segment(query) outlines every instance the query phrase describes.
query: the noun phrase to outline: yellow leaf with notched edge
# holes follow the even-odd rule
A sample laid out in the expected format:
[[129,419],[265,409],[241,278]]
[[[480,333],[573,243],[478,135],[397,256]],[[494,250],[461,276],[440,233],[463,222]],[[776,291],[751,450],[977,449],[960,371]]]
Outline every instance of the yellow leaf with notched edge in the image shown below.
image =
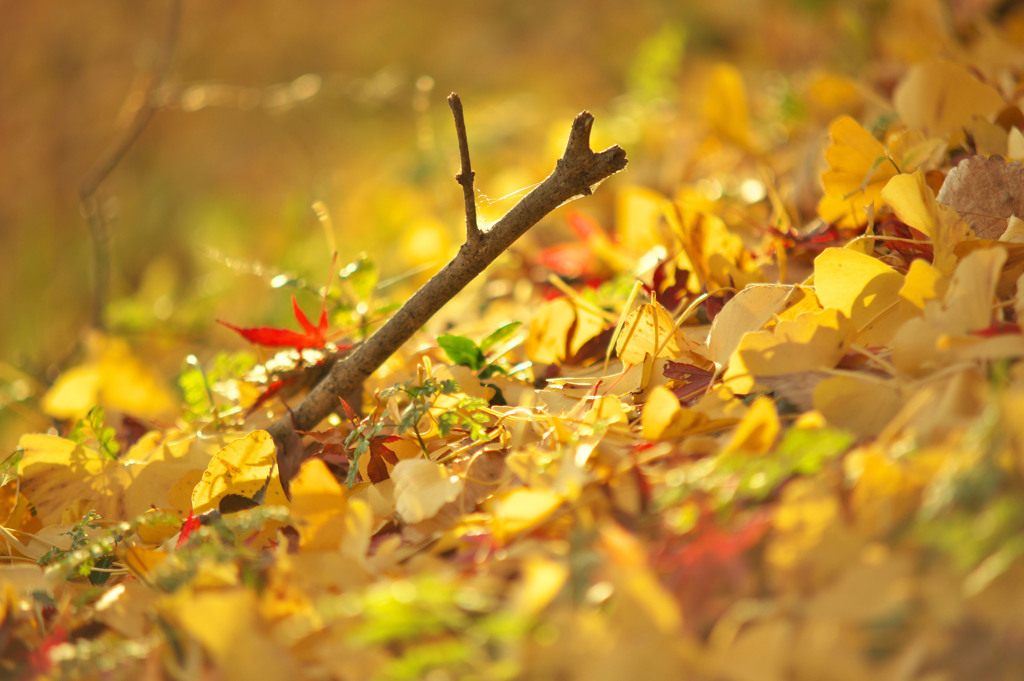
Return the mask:
[[[276,448],[270,434],[265,431],[255,431],[234,441],[215,454],[192,493],[193,512],[200,514],[216,508],[222,498],[231,493],[252,498],[267,482],[275,463]],[[266,500],[271,501],[270,489]]]
[[434,516],[447,503],[457,498],[462,490],[464,483],[462,479],[454,479],[446,467],[425,459],[409,459],[398,461],[391,473],[391,478],[394,483],[395,501],[395,510],[403,521],[410,524],[417,523]]
[[723,378],[727,386],[739,392],[748,392],[743,388],[749,377],[782,375],[834,367],[844,355],[857,330],[847,317],[835,309],[825,309],[820,311],[801,314],[794,319],[781,321],[771,330],[749,333],[744,336]]
[[881,190],[890,179],[899,173],[899,169],[889,159],[885,147],[850,116],[840,116],[830,126],[831,143],[826,152],[826,158],[829,168],[821,175],[824,194],[818,206],[818,213],[823,220],[850,227],[866,222],[868,207],[875,209],[881,206]]
[[948,333],[963,333],[985,329],[992,323],[997,288],[1001,271],[1007,259],[1006,247],[997,246],[993,248],[975,250],[963,257],[952,276],[943,304],[934,303],[926,306],[924,316],[930,322],[939,326]]

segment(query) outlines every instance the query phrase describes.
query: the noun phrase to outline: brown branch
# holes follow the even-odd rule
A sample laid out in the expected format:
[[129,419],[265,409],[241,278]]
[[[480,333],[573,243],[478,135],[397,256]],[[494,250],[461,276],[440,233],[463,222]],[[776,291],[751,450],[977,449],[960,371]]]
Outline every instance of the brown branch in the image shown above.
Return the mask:
[[477,222],[474,188],[473,184],[475,173],[471,168],[468,141],[462,103],[458,95],[453,92],[447,98],[454,117],[461,159],[461,171],[456,177],[456,181],[463,187],[466,219],[466,243],[475,246],[480,233]]
[[616,145],[596,154],[590,148],[590,134],[594,118],[589,112],[582,112],[574,120],[565,152],[552,173],[486,232],[480,232],[475,245],[465,243],[450,263],[422,286],[385,325],[347,357],[334,365],[329,373],[290,414],[277,421],[268,429],[275,441],[281,478],[286,490],[304,457],[304,451],[293,431],[309,431],[339,406],[339,396],[347,395],[373,373],[443,306],[521,236],[551,211],[574,197],[590,195],[594,186],[625,167],[627,163],[625,151]]
[[94,327],[101,329],[105,328],[104,314],[109,287],[110,263],[109,229],[97,193],[101,184],[113,171],[140,137],[161,105],[158,96],[165,87],[170,75],[180,30],[182,0],[170,0],[169,18],[159,59],[153,80],[147,88],[141,103],[128,127],[103,151],[81,181],[79,188],[80,202],[92,235],[94,250],[94,279],[92,321]]

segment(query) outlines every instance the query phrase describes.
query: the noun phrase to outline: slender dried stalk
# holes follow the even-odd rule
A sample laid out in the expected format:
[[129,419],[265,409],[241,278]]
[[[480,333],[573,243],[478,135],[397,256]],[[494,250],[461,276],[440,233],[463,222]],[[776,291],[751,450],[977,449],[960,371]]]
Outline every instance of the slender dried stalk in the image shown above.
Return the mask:
[[106,326],[104,316],[108,293],[110,272],[110,260],[109,229],[100,199],[97,195],[100,185],[113,171],[140,137],[161,105],[159,95],[169,80],[180,31],[182,0],[170,0],[169,16],[159,62],[152,80],[132,121],[121,133],[101,154],[80,183],[79,194],[80,202],[91,232],[94,250],[94,277],[92,323],[95,328],[102,329]]
[[[553,210],[574,197],[590,195],[594,186],[627,165],[626,152],[617,145],[598,153],[590,150],[590,135],[594,118],[589,112],[582,112],[573,122],[565,152],[552,173],[487,231],[476,230],[476,238],[469,237],[452,260],[416,292],[413,296],[385,325],[347,357],[333,366],[330,372],[293,411],[276,422],[268,429],[275,440],[282,483],[287,487],[304,457],[304,450],[296,431],[310,430],[340,405],[339,398],[357,388],[439,310],[523,234]],[[463,181],[470,170],[467,150],[463,158]]]

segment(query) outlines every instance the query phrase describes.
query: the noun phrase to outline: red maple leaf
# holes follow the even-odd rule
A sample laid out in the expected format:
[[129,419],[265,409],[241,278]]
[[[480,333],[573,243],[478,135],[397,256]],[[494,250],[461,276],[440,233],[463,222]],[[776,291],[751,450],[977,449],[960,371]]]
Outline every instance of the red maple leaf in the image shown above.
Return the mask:
[[538,263],[565,278],[576,280],[586,286],[596,286],[607,277],[607,273],[602,271],[601,262],[596,252],[599,243],[614,243],[614,239],[596,221],[581,213],[571,210],[566,217],[567,221],[579,241],[554,245],[544,249],[537,256]]
[[200,518],[194,515],[194,511],[190,511],[189,516],[183,524],[176,544],[176,548],[181,548],[182,546],[193,532],[198,529],[201,523]]
[[235,331],[252,343],[269,347],[289,347],[297,349],[320,348],[326,347],[327,339],[328,315],[325,298],[322,305],[319,323],[315,326],[310,322],[293,295],[292,300],[293,310],[295,317],[303,329],[303,333],[290,330],[270,327],[238,327],[218,319],[217,322]]
[[35,674],[45,675],[52,671],[54,663],[50,656],[51,651],[55,647],[68,641],[68,636],[67,631],[63,625],[57,625],[50,633],[45,636],[36,649],[32,650],[29,656],[29,663],[30,667]]

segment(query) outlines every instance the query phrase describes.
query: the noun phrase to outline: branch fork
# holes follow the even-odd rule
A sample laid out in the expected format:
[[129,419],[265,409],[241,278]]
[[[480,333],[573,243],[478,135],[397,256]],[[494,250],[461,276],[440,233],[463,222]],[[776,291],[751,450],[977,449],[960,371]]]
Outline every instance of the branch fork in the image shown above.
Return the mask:
[[574,197],[590,195],[597,184],[626,167],[626,152],[616,145],[597,153],[589,148],[593,116],[585,111],[576,116],[571,128],[565,154],[556,163],[554,171],[484,233],[477,225],[473,179],[461,100],[454,92],[448,99],[455,121],[461,157],[461,171],[456,177],[464,192],[467,238],[456,256],[415,293],[390,320],[352,353],[336,363],[324,379],[312,389],[297,407],[268,428],[275,442],[281,481],[286,491],[306,455],[298,431],[309,431],[338,407],[342,396],[350,395],[440,309],[518,239],[550,212]]

